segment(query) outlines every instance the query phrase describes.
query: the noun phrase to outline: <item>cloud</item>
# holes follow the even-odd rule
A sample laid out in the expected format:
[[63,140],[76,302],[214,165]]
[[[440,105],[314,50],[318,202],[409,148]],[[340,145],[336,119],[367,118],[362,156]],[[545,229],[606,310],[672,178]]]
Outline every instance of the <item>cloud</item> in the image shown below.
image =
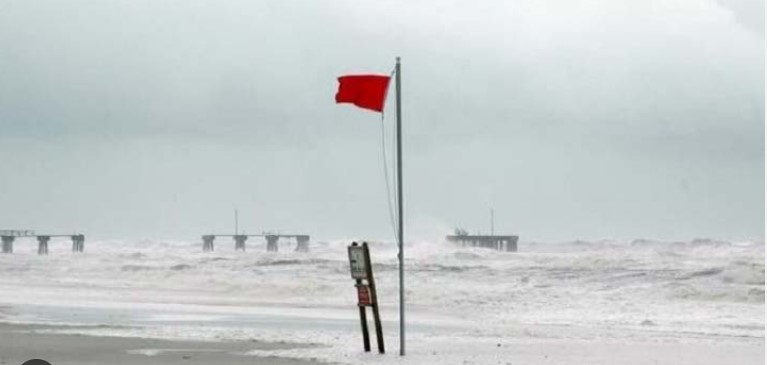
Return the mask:
[[765,29],[765,23],[764,19],[765,13],[764,1],[754,0],[717,0],[718,3],[727,9],[732,12],[737,22],[740,24],[746,29],[759,35],[764,39]]
[[[168,213],[182,207],[167,199],[177,193],[174,187],[202,178],[184,197],[204,200],[200,206],[223,207],[210,191],[227,191],[225,208],[240,199],[272,213],[260,217],[311,222],[315,231],[336,227],[348,218],[341,213],[327,213],[327,207],[386,206],[382,187],[372,194],[360,186],[380,186],[380,116],[333,104],[337,75],[356,72],[391,72],[395,56],[403,56],[405,136],[413,194],[420,220],[463,223],[490,204],[528,207],[529,214],[507,213],[517,226],[542,235],[553,225],[570,234],[597,231],[611,225],[610,212],[624,205],[640,207],[635,214],[650,214],[660,208],[645,201],[651,196],[662,196],[677,214],[689,206],[730,212],[729,220],[717,225],[700,215],[681,218],[675,226],[647,219],[648,230],[663,229],[672,234],[710,228],[717,232],[763,232],[762,200],[764,131],[764,41],[754,29],[763,28],[763,3],[697,0],[649,1],[464,1],[395,2],[339,0],[319,3],[226,1],[184,1],[4,1],[0,8],[0,149],[16,167],[46,161],[78,171],[91,163],[114,174],[116,181],[73,176],[69,194],[90,181],[99,181],[92,190],[105,195],[112,185],[130,189],[133,178],[144,182],[129,203],[135,207],[166,201]],[[23,174],[4,183],[7,190],[22,194],[36,177]],[[706,172],[733,169],[737,170],[716,184],[695,185]],[[746,208],[734,214],[728,203],[712,198],[733,190]],[[358,216],[356,226],[388,232],[386,212],[381,212],[381,227]],[[615,232],[638,232],[631,219],[615,217]],[[150,151],[156,144],[165,150],[163,166],[154,166]],[[183,205],[188,220],[204,221],[199,206]],[[583,213],[586,198],[602,199],[591,214]],[[149,224],[139,213],[127,214],[122,221]],[[18,206],[22,199],[4,196],[0,205]],[[680,181],[690,181],[696,196],[687,197]],[[28,156],[15,154],[20,145],[40,152]],[[174,182],[154,191],[152,181]],[[599,174],[601,170],[615,173],[608,180]],[[393,114],[388,109],[385,123],[389,127]],[[60,198],[58,209],[73,202]],[[260,171],[246,175],[241,166]],[[92,211],[104,209],[94,200]]]

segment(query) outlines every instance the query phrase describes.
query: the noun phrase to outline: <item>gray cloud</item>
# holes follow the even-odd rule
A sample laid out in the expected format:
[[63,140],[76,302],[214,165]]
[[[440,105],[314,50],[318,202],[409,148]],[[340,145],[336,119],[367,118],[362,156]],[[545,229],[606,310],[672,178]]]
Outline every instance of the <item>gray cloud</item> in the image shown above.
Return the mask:
[[765,23],[764,19],[765,13],[764,1],[742,0],[718,0],[718,3],[732,12],[737,22],[741,24],[746,29],[764,37],[765,27]]
[[114,1],[3,1],[0,6],[0,152],[4,166],[18,173],[0,183],[0,224],[23,226],[80,227],[104,235],[195,235],[209,229],[228,229],[232,205],[238,205],[253,229],[304,230],[327,236],[386,236],[390,233],[380,162],[380,116],[333,104],[337,75],[353,72],[390,72],[395,55],[403,56],[406,136],[406,175],[409,225],[413,235],[429,238],[458,224],[474,230],[485,227],[486,210],[494,205],[502,229],[541,239],[614,236],[683,236],[762,237],[764,229],[764,43],[753,29],[764,18],[756,16],[757,2],[682,0],[657,3],[582,1],[461,2],[449,1],[419,3],[338,1],[310,4],[296,2]]

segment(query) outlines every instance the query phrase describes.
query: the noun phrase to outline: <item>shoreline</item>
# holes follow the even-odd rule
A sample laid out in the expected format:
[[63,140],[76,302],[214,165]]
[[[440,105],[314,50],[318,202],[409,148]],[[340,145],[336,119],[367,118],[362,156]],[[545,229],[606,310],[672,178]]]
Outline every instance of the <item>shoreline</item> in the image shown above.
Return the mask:
[[433,363],[456,364],[513,364],[544,365],[566,363],[597,365],[646,365],[664,363],[684,365],[757,364],[764,363],[764,339],[729,337],[684,335],[680,337],[646,333],[640,338],[585,338],[567,330],[555,337],[545,335],[549,331],[524,333],[519,336],[442,337],[418,336],[412,338],[408,357],[402,358],[396,355],[395,338],[387,336],[387,355],[361,352],[358,333],[342,336],[336,346],[328,346],[317,343],[306,337],[289,342],[262,338],[230,337],[213,336],[208,339],[144,336],[137,336],[145,327],[119,324],[81,325],[58,323],[0,322],[0,365],[19,365],[30,359],[37,358],[48,361],[53,365],[137,365],[142,364],[191,365],[214,364],[240,365],[249,364],[298,365],[375,363],[380,364],[418,364]]
[[144,365],[148,363],[158,363],[170,365],[191,365],[216,364],[239,365],[253,364],[286,365],[303,365],[322,364],[319,362],[269,356],[265,357],[247,354],[254,351],[286,350],[306,347],[307,345],[296,343],[276,343],[257,341],[200,341],[101,336],[77,334],[43,333],[39,331],[56,330],[64,327],[52,325],[12,324],[0,322],[0,365],[18,365],[30,359],[43,359],[55,365]]

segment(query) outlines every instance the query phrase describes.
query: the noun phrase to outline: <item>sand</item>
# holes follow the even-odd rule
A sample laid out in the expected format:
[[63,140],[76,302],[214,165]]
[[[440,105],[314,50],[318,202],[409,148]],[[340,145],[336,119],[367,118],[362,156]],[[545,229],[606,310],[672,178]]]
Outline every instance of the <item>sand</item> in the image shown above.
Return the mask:
[[254,350],[284,349],[301,346],[294,344],[258,342],[250,341],[228,342],[211,342],[177,341],[150,339],[117,337],[101,337],[78,335],[41,333],[37,332],[57,328],[51,326],[8,324],[0,323],[0,365],[19,365],[28,360],[35,358],[46,360],[53,365],[140,365],[153,364],[180,365],[225,364],[229,365],[252,364],[295,365],[311,364],[313,362],[273,357],[260,357],[244,354]]
[[410,342],[409,355],[402,359],[397,354],[396,338],[388,337],[388,354],[363,353],[358,333],[350,334],[351,343],[342,339],[343,346],[328,347],[306,344],[249,340],[213,342],[206,341],[154,339],[135,337],[97,336],[71,333],[119,333],[120,329],[107,326],[86,327],[49,325],[11,324],[0,323],[0,365],[19,365],[32,358],[44,359],[55,365],[118,365],[149,364],[185,365],[206,364],[280,364],[284,365],[317,364],[325,362],[352,364],[488,364],[541,365],[564,364],[605,365],[644,365],[661,364],[694,365],[763,364],[765,356],[764,340],[757,338],[718,338],[710,336],[692,336],[674,339],[664,336],[629,339],[607,339],[602,336],[591,340],[569,338],[572,333],[563,327],[560,338],[519,337],[515,338],[422,338],[413,338]]

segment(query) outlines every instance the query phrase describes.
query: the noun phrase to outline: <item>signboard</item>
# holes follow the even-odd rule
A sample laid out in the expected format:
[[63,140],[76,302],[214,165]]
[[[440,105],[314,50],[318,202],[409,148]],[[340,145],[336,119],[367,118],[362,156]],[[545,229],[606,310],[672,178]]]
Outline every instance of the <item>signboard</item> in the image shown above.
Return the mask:
[[348,251],[350,263],[351,273],[352,278],[357,279],[367,279],[367,271],[365,255],[364,248],[361,246],[349,246]]
[[370,338],[368,330],[366,315],[366,307],[371,307],[373,313],[377,336],[379,353],[385,354],[383,333],[378,306],[375,282],[373,275],[369,249],[367,243],[363,241],[362,245],[358,245],[357,242],[353,242],[348,248],[348,253],[350,264],[351,275],[354,280],[358,298],[358,306],[363,337],[363,345],[366,352],[370,351]]
[[370,292],[368,285],[359,284],[355,287],[357,287],[358,295],[358,306],[368,306],[372,305],[371,297]]

